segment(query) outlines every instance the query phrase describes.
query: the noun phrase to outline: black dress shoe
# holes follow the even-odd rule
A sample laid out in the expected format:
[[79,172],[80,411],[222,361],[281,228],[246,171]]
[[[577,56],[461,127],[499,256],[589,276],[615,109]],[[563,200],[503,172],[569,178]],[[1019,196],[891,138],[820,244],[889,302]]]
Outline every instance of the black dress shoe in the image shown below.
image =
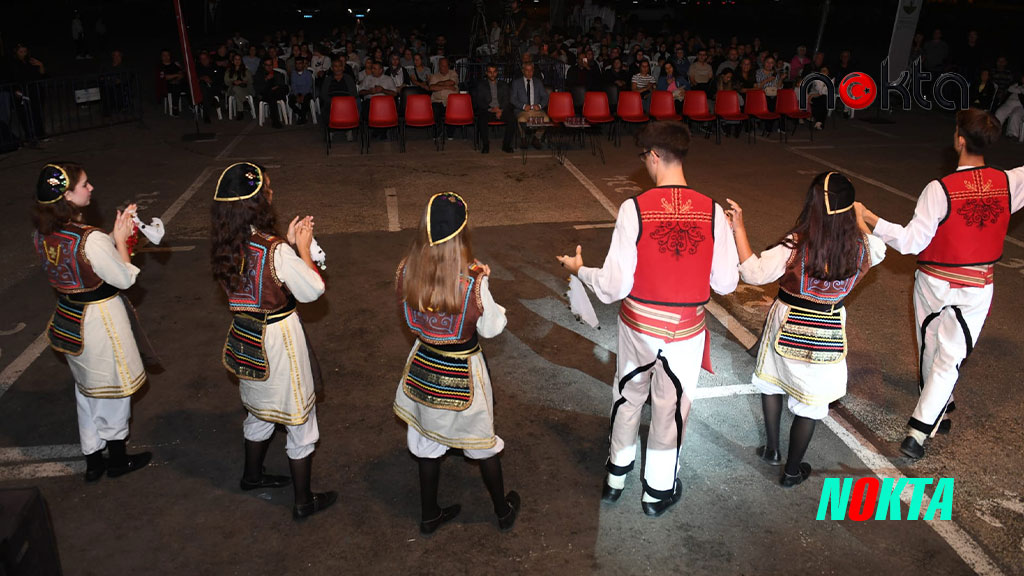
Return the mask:
[[782,462],[781,460],[781,456],[778,450],[768,450],[766,446],[760,446],[756,451],[756,453],[760,459],[772,466],[780,466]]
[[420,522],[419,528],[421,535],[429,535],[433,533],[443,524],[453,519],[459,515],[461,508],[460,504],[456,504],[442,509],[438,516],[433,519]]
[[676,478],[674,485],[673,493],[669,498],[653,502],[642,502],[642,508],[645,514],[652,517],[657,517],[661,515],[680,500],[681,496],[681,482]]
[[488,154],[489,152],[489,146],[486,146],[481,149],[481,153],[484,154]]
[[115,464],[112,458],[108,463],[106,474],[110,477],[118,477],[138,470],[146,466],[151,460],[152,456],[152,452],[143,452],[138,454],[125,456],[124,460]]
[[513,490],[506,495],[506,501],[509,507],[509,510],[504,517],[499,517],[498,521],[499,527],[501,531],[507,531],[512,528],[516,520],[519,511],[521,507],[521,499],[517,492]]
[[603,488],[601,500],[608,503],[613,503],[617,501],[620,497],[624,489],[619,489],[613,488],[608,484],[606,478]]
[[268,488],[278,488],[286,486],[291,483],[291,478],[287,476],[262,474],[256,481],[250,481],[243,477],[240,481],[240,486],[241,490],[246,491]]
[[943,419],[940,423],[936,431],[941,434],[948,434],[951,430],[951,420],[947,419]]
[[334,491],[330,491],[323,493],[314,493],[311,502],[304,504],[293,506],[293,519],[298,520],[306,518],[331,506],[337,501],[338,493]]
[[914,438],[911,436],[907,436],[901,444],[900,449],[903,454],[915,460],[923,457],[925,453],[924,447]]
[[100,479],[107,469],[107,463],[103,456],[103,451],[100,450],[92,454],[86,455],[87,468],[85,474],[85,482],[94,482]]
[[804,481],[810,476],[812,469],[808,463],[802,462],[799,466],[799,473],[796,475],[790,475],[784,471],[780,479],[780,483],[782,486],[787,488],[796,486]]
[[514,149],[513,147],[509,145],[510,146],[504,146],[502,147],[502,151],[506,153],[514,153]]

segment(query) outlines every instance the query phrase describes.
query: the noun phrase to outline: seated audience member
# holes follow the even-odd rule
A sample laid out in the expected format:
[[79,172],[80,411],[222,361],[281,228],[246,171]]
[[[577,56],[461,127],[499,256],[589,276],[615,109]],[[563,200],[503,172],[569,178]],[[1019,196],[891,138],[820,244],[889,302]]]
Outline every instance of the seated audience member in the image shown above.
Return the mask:
[[259,102],[267,102],[274,128],[282,128],[282,119],[276,102],[285,100],[288,94],[288,87],[286,78],[283,73],[273,67],[273,58],[267,57],[263,60],[262,70],[254,78],[254,90]]
[[988,111],[992,106],[995,96],[995,87],[990,78],[990,71],[986,68],[981,68],[978,79],[970,85],[970,102],[971,106]]
[[647,62],[650,67],[650,61],[641,47],[637,46],[633,52],[629,69],[632,75],[639,73],[642,62]]
[[262,60],[258,53],[258,47],[255,45],[249,45],[247,55],[241,57],[245,67],[249,70],[250,74],[254,74],[259,70]]
[[395,84],[396,88],[400,90],[406,86],[411,84],[409,81],[409,75],[405,67],[400,64],[400,58],[398,52],[393,52],[389,58],[389,65],[385,71],[385,74],[391,77]]
[[[270,58],[273,69],[284,69],[285,63],[284,59],[278,56],[279,50],[277,46],[272,45],[267,48],[264,59]],[[263,64],[261,60],[261,66]]]
[[657,81],[657,89],[671,92],[677,109],[681,108],[681,103],[684,99],[686,90],[684,78],[677,75],[673,62],[667,61],[663,66],[663,70]]
[[304,124],[311,105],[310,102],[313,97],[315,86],[315,82],[313,74],[306,66],[306,59],[300,54],[295,60],[294,65],[295,69],[291,74],[291,92],[289,95],[289,104],[297,117],[296,124]]
[[645,60],[641,62],[640,71],[632,76],[631,83],[631,90],[640,93],[642,97],[644,111],[649,112],[650,97],[656,87],[656,80],[650,73],[650,63]]
[[[348,73],[348,69],[343,58],[339,58],[332,61],[330,74],[326,76],[321,86],[320,95],[321,114],[325,119],[326,125],[331,106],[332,97],[343,97],[347,96],[358,97],[358,91],[352,75]],[[346,140],[351,142],[354,138],[350,129],[346,134]]]
[[[722,72],[716,79],[716,97],[724,91],[734,91],[739,92],[739,88],[737,80],[738,73],[729,68],[725,68]],[[727,135],[731,133],[734,137],[739,138],[743,126],[743,122],[739,122],[723,121],[723,130]],[[743,96],[739,96],[740,105],[742,108]]]
[[[821,130],[828,115],[828,92],[826,84],[821,79],[815,79],[809,84],[807,92],[815,130]],[[827,77],[831,78],[830,71],[827,65],[822,67],[817,72]]]
[[691,65],[689,69],[689,81],[691,90],[701,90],[706,92],[711,92],[712,85],[711,84],[714,76],[712,67],[708,62],[708,54],[706,50],[699,50],[697,54],[697,58]]
[[[521,124],[529,123],[531,118],[541,118],[545,122],[551,122],[545,110],[548,103],[548,93],[541,79],[535,77],[535,67],[533,63],[528,63],[523,66],[521,78],[512,81],[510,100],[512,105],[517,112],[517,121]],[[534,135],[530,143],[534,148],[541,149],[540,139],[544,136],[544,129],[534,130]]]
[[716,75],[720,75],[727,69],[735,71],[739,64],[739,52],[734,46],[728,50],[727,56],[728,55],[727,59],[721,62],[716,68]]
[[1024,117],[1024,74],[1022,74],[1017,83],[1010,86],[1007,91],[1008,96],[1005,102],[996,110],[995,115],[1001,124],[1005,129],[1007,135],[1012,138],[1019,138],[1020,134],[1022,117]]
[[593,58],[593,50],[587,50],[578,60],[576,64],[569,68],[566,77],[566,86],[572,93],[575,106],[578,111],[582,108],[585,92],[602,90],[604,84],[601,73]]
[[314,89],[318,92],[325,78],[330,74],[332,66],[331,58],[328,56],[329,50],[327,46],[320,43],[314,44],[313,54],[308,67],[314,76]]
[[172,95],[172,115],[180,113],[180,109],[176,108],[179,104],[179,98],[189,93],[184,77],[184,73],[180,65],[172,60],[171,54],[169,50],[163,50],[160,55],[159,78],[163,81],[165,88],[164,94],[168,94]]
[[199,55],[196,71],[202,96],[202,102],[204,122],[210,123],[213,116],[216,112],[218,101],[221,95],[221,81],[224,74],[219,74],[211,59],[210,54],[203,50]]
[[413,65],[409,70],[409,78],[410,82],[417,92],[427,94],[431,93],[429,82],[430,77],[432,73],[430,68],[424,64],[422,55],[417,53],[412,56]]
[[114,49],[111,53],[111,59],[109,64],[101,66],[99,78],[102,95],[102,108],[104,116],[109,116],[115,112],[122,112],[130,109],[134,102],[131,83],[127,81],[127,68],[123,62],[123,52],[119,49]]
[[[211,54],[211,59],[214,67],[221,73],[225,70],[230,63],[231,55],[232,54],[225,45],[220,45],[215,52],[216,53]],[[240,54],[244,54],[244,52],[236,52]]]
[[505,122],[504,135],[502,150],[507,153],[513,152],[512,146],[514,134],[513,112],[510,97],[510,89],[508,83],[498,79],[498,71],[496,65],[490,64],[485,68],[485,78],[481,79],[474,88],[472,94],[474,111],[476,118],[476,129],[482,144],[481,152],[485,154],[489,153],[489,137],[488,123],[492,121],[500,121]]
[[770,110],[774,111],[774,107],[778,89],[782,87],[782,80],[781,76],[775,68],[775,59],[770,56],[765,58],[763,67],[755,73],[756,82],[755,87],[764,91],[768,101],[768,105]]
[[[438,60],[438,73],[429,75],[428,82],[428,88],[431,93],[431,100],[434,111],[435,117],[439,122],[443,122],[445,108],[447,104],[448,95],[459,92],[457,72],[450,69],[448,60],[445,56]],[[451,137],[450,126],[446,130],[449,137]]]
[[674,57],[672,60],[677,75],[680,75],[687,79],[687,87],[689,87],[689,70],[691,63],[689,59],[685,55],[685,49],[680,45],[676,45],[674,53]]
[[371,69],[374,61],[372,57],[366,57],[363,62],[362,68],[356,72],[356,78],[358,83],[361,84],[366,77],[371,74],[372,70]]
[[403,67],[407,69],[411,68],[414,64],[413,57],[413,52],[410,48],[405,48],[402,54],[399,64]]
[[254,96],[253,77],[246,66],[243,63],[242,57],[237,53],[232,55],[231,62],[224,74],[224,83],[226,87],[226,99],[235,98],[236,104],[236,119],[242,119],[244,116],[243,111],[249,96]]
[[745,100],[744,96],[747,91],[756,89],[756,72],[754,71],[752,62],[750,58],[743,58],[733,78],[733,84],[740,95],[740,102],[742,107]]
[[840,52],[838,61],[834,66],[830,67],[833,77],[839,80],[843,79],[849,74],[856,71],[852,56],[851,50],[845,49]]
[[383,74],[383,68],[380,62],[374,61],[369,63],[370,73],[366,75],[359,85],[359,94],[363,99],[363,117],[365,118],[368,113],[371,100],[378,97],[389,97],[394,98],[397,94],[397,89],[393,79],[389,76]]
[[797,52],[790,61],[790,70],[789,79],[792,81],[796,81],[804,75],[804,67],[810,64],[811,60],[807,55],[807,48],[803,45],[797,46]]
[[804,74],[812,72],[818,72],[822,67],[826,65],[825,60],[826,55],[823,51],[815,52],[808,70],[805,66]]
[[990,73],[991,79],[996,85],[997,89],[996,94],[996,106],[1003,104],[1007,97],[1008,93],[1008,89],[1015,81],[1012,71],[1008,68],[1008,61],[1006,56],[998,56],[995,62],[995,66]]
[[618,95],[620,91],[626,91],[631,89],[631,84],[632,76],[623,65],[621,58],[615,57],[606,71],[604,76],[605,84],[605,88],[607,92],[610,106],[613,111],[617,105]]

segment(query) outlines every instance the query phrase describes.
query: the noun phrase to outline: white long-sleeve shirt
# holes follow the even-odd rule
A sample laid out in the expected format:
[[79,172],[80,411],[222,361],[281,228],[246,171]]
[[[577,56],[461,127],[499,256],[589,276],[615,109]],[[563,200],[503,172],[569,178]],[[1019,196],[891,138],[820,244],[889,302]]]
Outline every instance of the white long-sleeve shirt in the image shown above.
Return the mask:
[[85,245],[85,255],[97,276],[105,282],[121,290],[126,290],[133,285],[140,270],[133,263],[123,261],[112,236],[98,231],[88,235]]
[[476,326],[476,330],[478,335],[483,338],[492,338],[501,333],[507,323],[506,314],[506,309],[496,303],[489,289],[489,276],[484,276],[480,281],[480,294],[483,307],[483,312],[477,321]]
[[[918,200],[913,218],[905,227],[879,218],[872,233],[903,254],[918,254],[928,246],[934,237],[940,222],[946,217],[948,209],[945,193],[939,180],[932,180],[924,189]],[[1024,204],[1024,165],[1007,171],[1009,184],[1011,212],[1016,213]],[[959,166],[957,171],[973,168],[975,166]]]
[[[634,200],[627,200],[620,206],[609,249],[602,268],[581,266],[577,277],[591,288],[602,302],[608,304],[626,297],[632,290],[637,262],[637,251],[636,240],[640,226],[637,208]],[[739,280],[737,251],[734,239],[722,208],[715,202],[714,235],[715,240],[710,281],[710,286],[716,293],[724,295],[734,291]]]
[[290,245],[282,243],[277,246],[273,255],[276,272],[279,279],[291,292],[298,302],[312,302],[319,298],[325,291],[325,284],[320,274],[309,267],[298,255]]
[[[793,249],[780,244],[758,254],[753,254],[739,265],[739,272],[742,279],[745,283],[758,286],[768,284],[781,278],[785,272],[787,264],[793,254]],[[868,236],[868,249],[871,267],[876,266],[884,260],[886,249],[885,243],[879,238],[872,236]]]

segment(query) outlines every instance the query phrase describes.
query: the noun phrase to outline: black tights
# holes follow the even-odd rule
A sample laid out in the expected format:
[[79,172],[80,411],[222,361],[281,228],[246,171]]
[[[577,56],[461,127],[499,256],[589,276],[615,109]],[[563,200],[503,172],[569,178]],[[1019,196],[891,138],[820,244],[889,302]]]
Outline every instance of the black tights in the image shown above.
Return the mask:
[[[441,458],[418,458],[421,505],[421,518],[425,521],[437,518],[442,512],[437,500],[440,474]],[[508,513],[509,509],[504,492],[503,475],[500,461],[498,455],[479,461],[482,476],[486,487],[491,497],[495,512],[500,518]]]
[[[789,448],[785,469],[786,473],[793,476],[800,474],[799,466],[806,452],[814,432],[816,420],[795,415],[790,431]],[[779,451],[779,436],[782,407],[785,395],[781,394],[762,394],[761,397],[765,423],[767,441],[766,446],[768,450]]]

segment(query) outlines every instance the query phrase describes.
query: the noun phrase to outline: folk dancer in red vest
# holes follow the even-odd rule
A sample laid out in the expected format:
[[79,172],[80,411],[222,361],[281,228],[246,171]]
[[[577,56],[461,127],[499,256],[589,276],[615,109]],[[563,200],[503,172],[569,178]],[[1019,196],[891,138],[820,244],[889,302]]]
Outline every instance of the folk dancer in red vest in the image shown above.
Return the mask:
[[[70,161],[45,165],[39,176],[33,213],[34,243],[49,283],[58,293],[57,307],[47,328],[51,348],[65,355],[74,378],[80,440],[87,464],[85,480],[90,483],[106,475],[116,477],[147,466],[152,453],[126,454],[126,444],[131,414],[131,397],[147,380],[136,337],[139,333],[134,309],[120,291],[131,288],[140,270],[132,264],[128,239],[133,233],[134,203],[118,213],[111,234],[82,223],[82,209],[90,204],[93,188],[83,167]],[[104,448],[109,450],[109,460],[103,457]]]
[[449,448],[461,449],[466,457],[477,460],[501,530],[511,530],[521,505],[520,497],[516,491],[505,492],[500,456],[505,442],[494,433],[493,393],[488,368],[478,339],[496,337],[506,326],[505,309],[494,301],[489,289],[489,268],[473,258],[468,227],[468,208],[463,198],[453,192],[444,192],[431,197],[411,248],[396,270],[396,288],[399,307],[407,326],[416,338],[397,388],[393,408],[396,415],[407,424],[407,447],[418,462],[421,503],[420,533],[428,535],[460,513],[459,504],[441,508],[437,500],[441,460]]
[[1024,166],[1004,171],[985,166],[984,149],[1000,137],[1000,124],[991,114],[977,109],[958,111],[953,143],[959,156],[957,171],[927,185],[919,198],[912,220],[905,227],[886,221],[858,204],[866,223],[873,228],[873,233],[901,253],[918,255],[918,268],[915,274],[914,303],[921,375],[921,395],[908,425],[908,433],[899,448],[912,459],[924,457],[924,441],[938,432],[947,433],[951,426],[947,416],[955,409],[953,394],[961,364],[973,350],[990,309],[993,292],[994,264],[1000,260],[1011,215],[1024,205]]
[[867,227],[853,209],[855,191],[850,181],[839,172],[826,172],[815,177],[807,192],[803,209],[795,225],[781,240],[757,256],[751,251],[739,205],[728,199],[731,209],[727,214],[732,224],[740,260],[740,277],[745,283],[763,285],[779,280],[778,296],[768,312],[752,382],[760,391],[767,442],[757,450],[757,455],[770,465],[779,466],[782,462],[779,446],[780,421],[783,399],[788,396],[788,407],[794,418],[790,431],[787,461],[779,482],[785,487],[795,486],[810,477],[811,466],[803,460],[817,422],[828,414],[829,404],[845,395],[848,375],[846,360],[847,351],[845,299],[865,276],[868,270],[884,259],[886,247],[880,239],[870,236]]
[[608,472],[601,499],[615,503],[621,495],[627,474],[633,469],[642,408],[650,395],[652,408],[643,487],[642,508],[647,515],[659,516],[680,499],[679,454],[701,367],[710,369],[709,342],[704,309],[712,289],[721,295],[733,292],[738,281],[736,245],[721,205],[687,185],[682,162],[690,142],[689,128],[678,122],[653,122],[637,135],[640,157],[656,186],[621,204],[607,255],[601,268],[584,267],[579,245],[574,256],[561,256],[557,259],[606,303],[622,300],[618,324],[618,346],[616,379],[612,392],[610,452],[606,466]]
[[[260,165],[241,161],[226,168],[217,183],[211,213],[211,266],[214,277],[226,292],[233,319],[223,351],[223,365],[238,377],[241,400],[248,413],[242,425],[245,442],[245,465],[239,488],[245,491],[294,485],[293,519],[300,520],[331,506],[337,499],[337,492],[313,493],[311,487],[312,454],[319,437],[315,405],[315,385],[320,375],[296,308],[296,302],[313,302],[325,292],[325,284],[311,258],[313,216],[292,219],[285,239],[277,235],[270,176]],[[277,423],[287,430],[286,450],[292,477],[264,474],[263,462]]]

